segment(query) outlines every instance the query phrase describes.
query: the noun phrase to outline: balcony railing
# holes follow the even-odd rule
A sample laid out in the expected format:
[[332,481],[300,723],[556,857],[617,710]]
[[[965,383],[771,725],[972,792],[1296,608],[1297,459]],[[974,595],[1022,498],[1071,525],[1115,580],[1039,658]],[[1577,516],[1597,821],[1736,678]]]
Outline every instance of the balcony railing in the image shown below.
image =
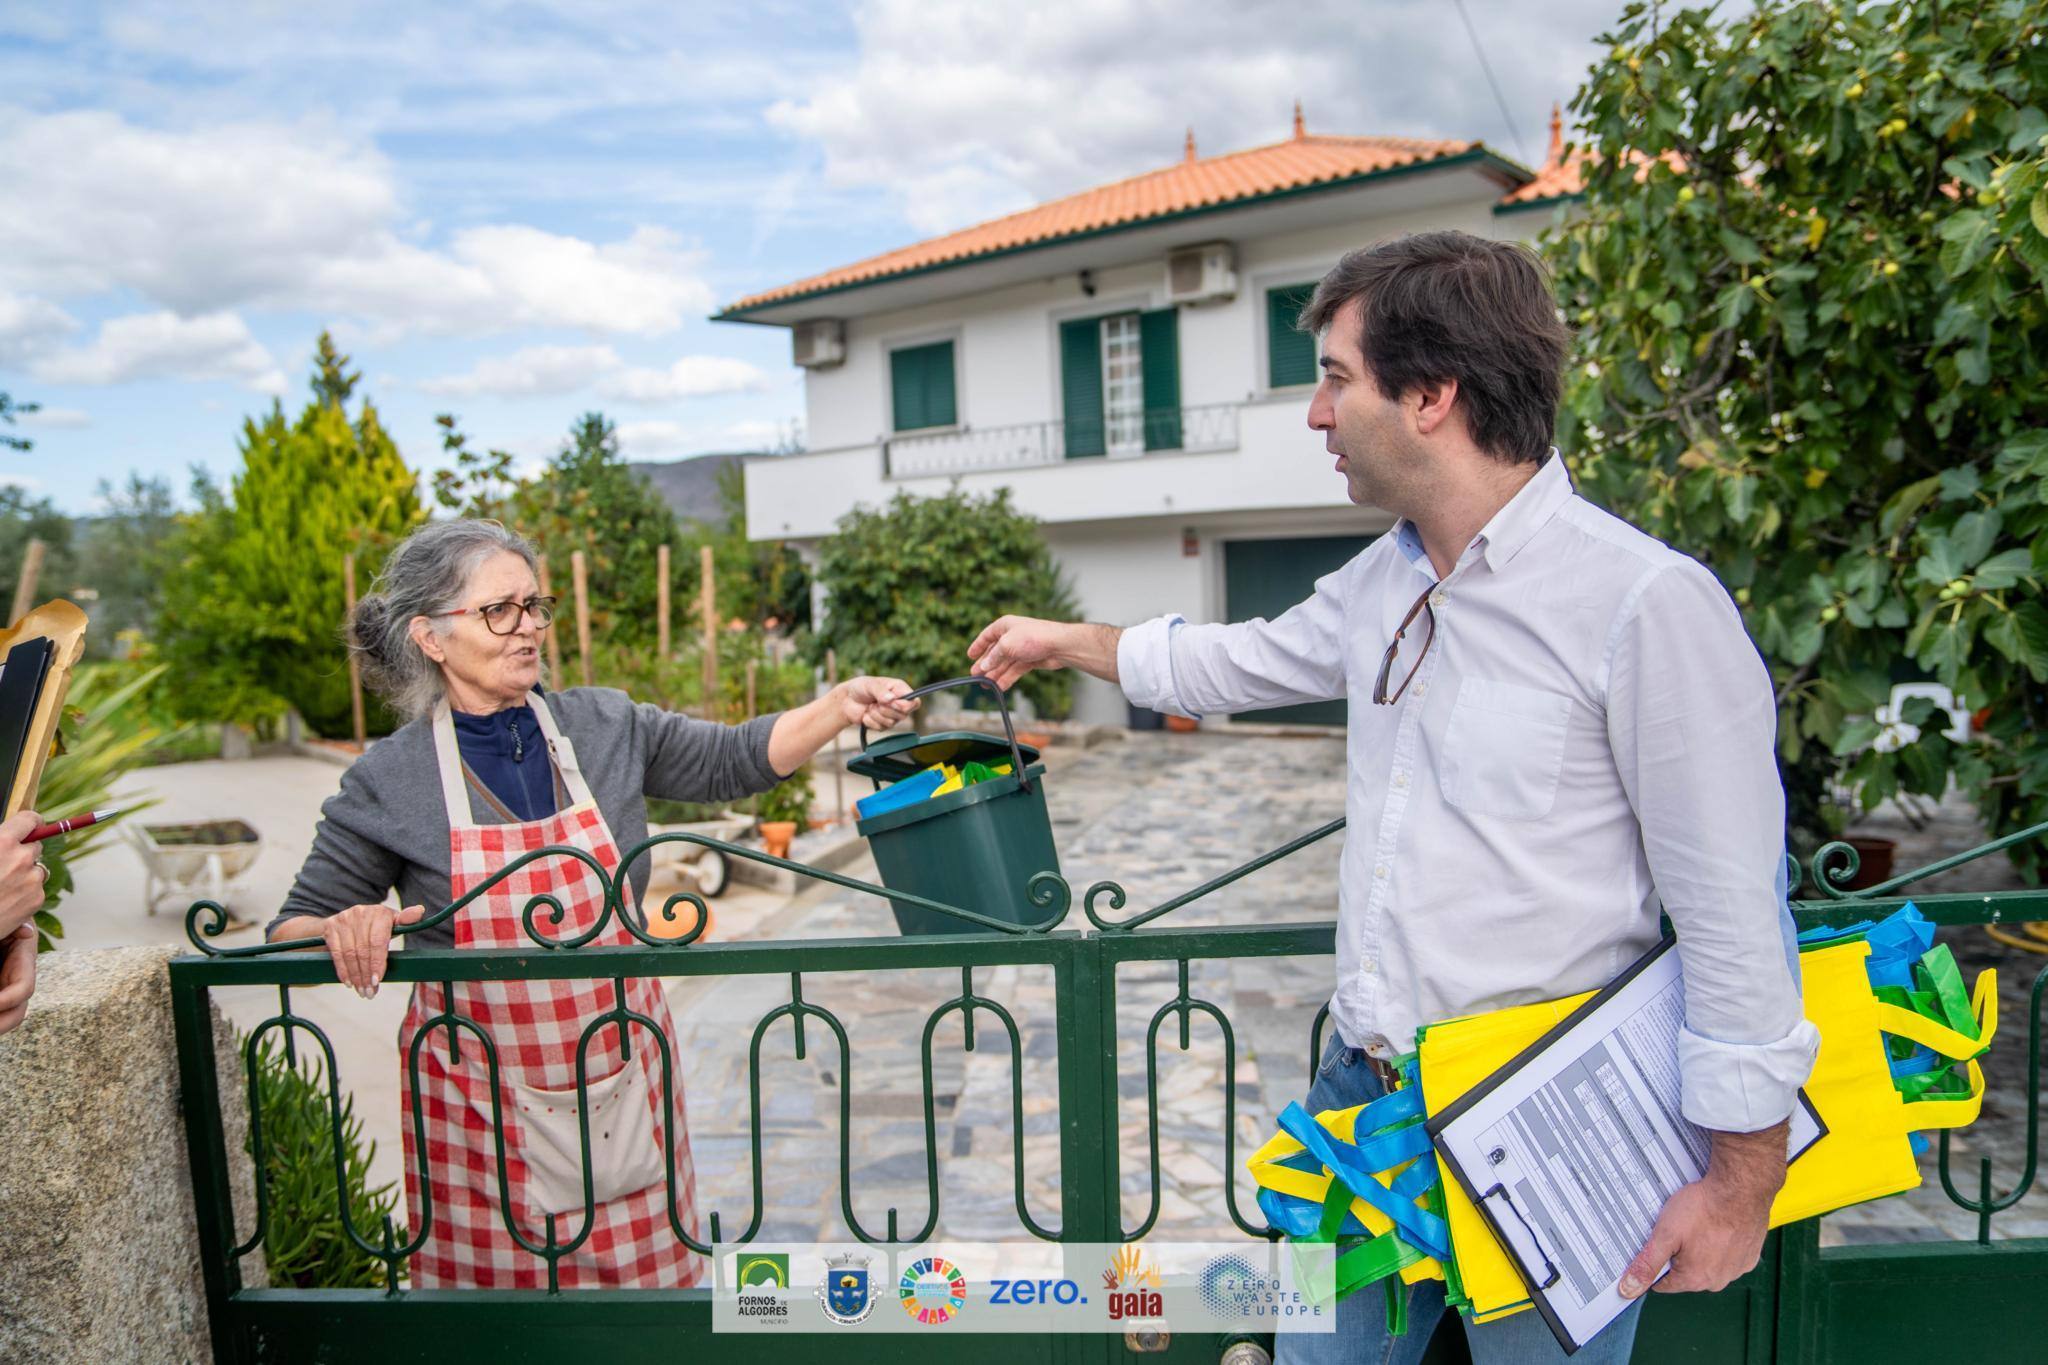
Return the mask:
[[891,437],[882,444],[886,477],[903,479],[1032,468],[1059,464],[1070,458],[1128,457],[1166,453],[1208,453],[1237,449],[1239,404],[1230,403],[1150,411],[1121,423],[1116,419],[1074,423],[1051,421],[982,428],[967,426],[930,433],[911,433]]

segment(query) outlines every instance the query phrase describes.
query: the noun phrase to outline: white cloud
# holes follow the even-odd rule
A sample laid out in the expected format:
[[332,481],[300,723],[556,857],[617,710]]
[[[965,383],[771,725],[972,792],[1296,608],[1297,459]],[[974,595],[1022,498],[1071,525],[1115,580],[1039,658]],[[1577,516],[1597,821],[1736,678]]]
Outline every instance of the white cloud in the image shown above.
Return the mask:
[[650,420],[619,424],[616,431],[622,454],[631,459],[646,459],[681,453],[695,444],[696,434],[675,422],[663,420]]
[[933,233],[1179,160],[1183,128],[1193,125],[1203,155],[1273,142],[1289,136],[1292,100],[1303,99],[1310,132],[1395,134],[1480,139],[1512,156],[1518,140],[1532,162],[1543,156],[1551,102],[1570,99],[1593,52],[1591,37],[1616,16],[1616,0],[1562,0],[1543,6],[1472,0],[1471,16],[1507,98],[1513,126],[1504,121],[1462,27],[1438,0],[1389,0],[1366,6],[1347,0],[1248,0],[1232,6],[1204,6],[1160,0],[1051,0],[1031,6],[996,6],[980,0],[872,0],[855,11],[859,58],[800,98],[776,101],[767,112],[770,123],[819,146],[830,184],[890,189],[915,228]]
[[0,289],[0,365],[21,365],[62,337],[76,331],[80,325],[64,310],[42,299],[31,296],[12,294]]
[[20,425],[49,429],[85,429],[92,425],[91,415],[82,409],[55,407],[41,407],[36,412],[20,414]]
[[144,379],[224,380],[240,383],[262,393],[282,394],[286,387],[285,376],[268,350],[252,336],[239,315],[216,312],[186,319],[168,311],[119,317],[107,321],[90,344],[52,352],[33,363],[31,374],[44,383],[106,385]]
[[377,149],[318,124],[226,124],[179,133],[142,127],[104,110],[38,115],[15,110],[0,119],[0,178],[14,203],[35,205],[35,212],[0,215],[0,289],[33,287],[43,294],[73,298],[124,289],[185,316],[249,307],[302,310],[361,320],[389,332],[494,333],[527,326],[564,326],[602,334],[661,335],[714,306],[714,295],[700,277],[704,257],[667,229],[641,226],[616,242],[600,243],[522,225],[476,226],[455,231],[441,247],[420,244],[420,225],[406,221],[392,168]]
[[726,357],[699,355],[681,357],[666,368],[631,367],[608,345],[579,347],[548,345],[523,348],[507,356],[483,359],[469,373],[428,380],[420,386],[430,393],[469,396],[484,394],[499,396],[561,395],[592,387],[604,397],[630,402],[660,403],[721,394],[758,391],[767,387],[767,374],[748,362]]
[[620,423],[616,429],[622,453],[629,459],[649,460],[714,450],[766,449],[784,434],[783,428],[771,421],[743,420],[712,428],[687,428],[675,422],[662,420]]
[[598,376],[622,368],[623,362],[613,348],[607,345],[579,347],[550,345],[523,348],[509,355],[482,359],[469,373],[427,380],[419,386],[429,393],[470,397],[482,394],[501,396],[557,395],[574,392],[591,384]]
[[607,396],[628,401],[654,403],[721,394],[760,391],[768,386],[768,376],[753,364],[729,357],[694,355],[680,358],[665,369],[632,368],[603,380],[598,387]]

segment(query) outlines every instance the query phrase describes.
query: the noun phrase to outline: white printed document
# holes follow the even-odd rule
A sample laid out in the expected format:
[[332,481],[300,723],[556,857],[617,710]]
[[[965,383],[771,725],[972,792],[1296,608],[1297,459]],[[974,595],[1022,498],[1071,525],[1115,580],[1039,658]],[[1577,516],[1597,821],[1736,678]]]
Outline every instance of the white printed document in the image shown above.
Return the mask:
[[[1534,1302],[1568,1353],[1575,1352],[1630,1305],[1615,1288],[1628,1265],[1644,1246],[1665,1203],[1679,1188],[1704,1176],[1709,1158],[1709,1134],[1682,1117],[1677,1045],[1684,1006],[1679,956],[1669,939],[1495,1075],[1427,1123],[1439,1154],[1518,1264]],[[1803,1093],[1792,1117],[1787,1157],[1797,1158],[1825,1131]]]

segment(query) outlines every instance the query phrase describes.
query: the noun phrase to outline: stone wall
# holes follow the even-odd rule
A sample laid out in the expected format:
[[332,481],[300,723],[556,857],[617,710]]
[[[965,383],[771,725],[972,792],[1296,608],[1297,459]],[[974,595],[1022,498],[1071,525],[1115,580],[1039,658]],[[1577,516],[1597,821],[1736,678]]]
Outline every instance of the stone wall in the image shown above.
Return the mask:
[[[114,1362],[198,1362],[211,1360],[166,968],[170,949],[137,947],[47,954],[40,961],[38,988],[23,1026],[0,1040],[0,1361],[104,1365]],[[214,1030],[240,1239],[253,1227],[252,1176],[244,1145],[246,1122],[241,1070],[228,1026],[216,1010]],[[244,1261],[244,1283],[263,1284],[260,1255]]]

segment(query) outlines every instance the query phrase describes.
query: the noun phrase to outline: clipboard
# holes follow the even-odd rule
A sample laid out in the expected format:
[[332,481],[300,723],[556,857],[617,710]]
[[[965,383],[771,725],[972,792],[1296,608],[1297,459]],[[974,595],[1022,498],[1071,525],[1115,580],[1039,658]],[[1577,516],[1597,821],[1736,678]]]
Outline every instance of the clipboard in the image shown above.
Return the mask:
[[[1670,988],[1676,961],[1664,961],[1676,944],[1669,935],[1607,986],[1589,996],[1537,1038],[1424,1122],[1441,1164],[1479,1215],[1527,1292],[1528,1302],[1543,1318],[1568,1356],[1598,1335],[1598,1326],[1579,1339],[1550,1300],[1567,1274],[1559,1264],[1568,1254],[1563,1245],[1552,1246],[1543,1209],[1524,1206],[1490,1163],[1505,1163],[1498,1168],[1514,1171],[1527,1154],[1510,1155],[1505,1146],[1491,1149],[1484,1164],[1469,1170],[1455,1148],[1467,1146],[1468,1133],[1454,1146],[1446,1134],[1595,1016],[1604,1012],[1651,968],[1658,967],[1659,993]],[[1794,1129],[1796,1148],[1788,1152],[1788,1162],[1797,1160],[1827,1133],[1827,1127],[1802,1089]],[[1585,1035],[1590,1047],[1603,1047],[1619,1033]],[[1582,1265],[1572,1264],[1574,1282],[1582,1288],[1590,1279]],[[1589,1312],[1587,1304],[1573,1298],[1575,1316]],[[1627,1259],[1639,1249],[1639,1244],[1627,1247]],[[1686,1129],[1696,1135],[1700,1130],[1687,1122]]]
[[[48,646],[35,688],[23,686],[19,680],[10,688],[6,669],[0,665],[0,699],[12,691],[24,699],[12,715],[0,714],[0,741],[12,754],[12,780],[5,777],[6,752],[0,752],[0,781],[5,783],[4,817],[34,806],[40,780],[55,744],[71,679],[83,653],[88,618],[76,605],[60,599],[35,608],[9,629],[0,632],[0,662],[8,659],[20,645],[47,640]],[[18,733],[19,745],[12,743]]]

